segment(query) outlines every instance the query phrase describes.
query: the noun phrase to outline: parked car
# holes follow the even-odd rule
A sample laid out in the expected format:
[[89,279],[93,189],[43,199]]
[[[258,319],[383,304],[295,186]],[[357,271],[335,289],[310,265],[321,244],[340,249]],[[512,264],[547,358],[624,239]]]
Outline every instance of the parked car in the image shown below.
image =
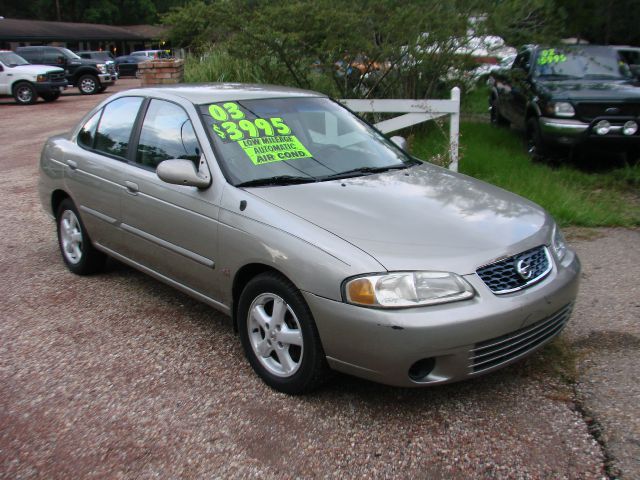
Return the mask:
[[40,161],[39,191],[43,207],[55,218],[63,262],[77,275],[99,271],[108,255],[161,280],[231,316],[250,364],[267,385],[286,393],[302,393],[320,385],[330,368],[379,382],[403,386],[428,386],[475,377],[495,370],[528,355],[555,337],[568,321],[577,292],[580,268],[577,256],[566,244],[551,216],[532,202],[483,182],[417,160],[339,104],[318,93],[283,87],[229,84],[127,90],[114,95],[91,110],[69,134],[50,138],[44,146]]
[[31,104],[36,102],[39,95],[46,102],[57,100],[67,86],[64,70],[60,68],[41,65],[31,65],[23,58],[11,51],[0,50],[0,96],[13,96],[16,102],[20,104]]
[[91,59],[103,63],[107,65],[107,70],[115,73],[116,77],[120,76],[119,75],[117,64],[116,64],[114,55],[109,51],[79,51],[75,53],[83,59]]
[[147,59],[159,59],[172,58],[169,50],[144,50],[138,51],[131,52],[130,56],[136,56],[147,57]]
[[134,56],[128,55],[126,56],[122,56],[116,57],[115,62],[120,76],[137,76],[139,64],[151,60],[147,57],[143,56]]
[[65,70],[68,83],[77,87],[82,94],[95,94],[104,91],[109,85],[113,85],[117,78],[114,65],[110,68],[106,63],[88,59],[83,59],[67,48],[51,46],[27,46],[16,48],[16,52],[32,64],[38,64],[58,66]]
[[528,46],[519,52],[511,68],[492,72],[490,80],[491,90],[489,101],[492,122],[496,124],[513,124],[526,132],[528,150],[531,156],[537,158],[546,157],[560,147],[572,147],[585,144],[599,144],[629,152],[635,157],[640,141],[638,126],[640,115],[640,89],[629,68],[616,51],[610,47],[587,45],[552,47]]

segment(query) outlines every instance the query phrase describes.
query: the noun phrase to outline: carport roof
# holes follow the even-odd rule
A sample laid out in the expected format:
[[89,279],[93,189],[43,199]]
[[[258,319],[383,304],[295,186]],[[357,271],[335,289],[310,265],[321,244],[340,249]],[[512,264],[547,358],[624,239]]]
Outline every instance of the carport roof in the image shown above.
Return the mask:
[[97,24],[61,22],[15,19],[6,19],[0,19],[0,40],[7,41],[70,41],[99,40],[129,40],[133,41],[152,40],[153,36],[147,36],[149,32],[141,31],[140,26],[136,26],[136,31],[129,31],[125,27]]

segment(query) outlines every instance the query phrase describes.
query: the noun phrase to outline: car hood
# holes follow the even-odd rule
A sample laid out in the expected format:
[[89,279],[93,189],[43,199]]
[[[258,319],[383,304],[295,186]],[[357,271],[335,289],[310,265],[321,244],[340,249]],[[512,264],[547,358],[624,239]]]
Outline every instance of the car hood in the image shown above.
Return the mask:
[[10,71],[25,73],[33,75],[44,74],[50,72],[61,72],[65,71],[62,68],[45,65],[20,65],[7,70]]
[[559,98],[571,100],[609,100],[640,101],[640,82],[631,81],[563,81],[559,82],[543,81],[538,84],[542,94],[546,94],[554,98]]
[[409,169],[335,181],[296,185],[246,189],[251,193],[338,236],[372,256],[388,270],[442,270],[465,274],[473,273],[478,267],[505,256],[514,254],[548,242],[553,222],[542,208],[521,197],[475,179],[427,164],[423,164]]

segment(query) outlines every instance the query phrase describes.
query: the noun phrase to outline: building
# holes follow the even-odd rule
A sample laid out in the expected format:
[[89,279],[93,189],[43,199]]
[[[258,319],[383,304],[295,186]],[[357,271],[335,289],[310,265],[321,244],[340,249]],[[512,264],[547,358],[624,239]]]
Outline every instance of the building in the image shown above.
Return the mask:
[[169,48],[166,41],[167,28],[161,26],[149,25],[117,26],[97,24],[44,21],[0,18],[0,49],[14,49],[19,46],[38,45],[53,45],[66,47],[74,51],[85,50],[108,50],[117,55],[124,55],[136,50],[155,49],[164,49]]

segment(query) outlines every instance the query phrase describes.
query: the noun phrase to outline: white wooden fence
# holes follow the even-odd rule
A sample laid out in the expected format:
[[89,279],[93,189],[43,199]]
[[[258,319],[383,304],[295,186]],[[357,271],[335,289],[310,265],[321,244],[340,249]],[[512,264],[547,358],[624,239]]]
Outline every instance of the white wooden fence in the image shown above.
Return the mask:
[[460,90],[457,86],[451,90],[451,96],[450,100],[438,99],[418,99],[414,100],[392,99],[374,99],[370,100],[354,99],[344,99],[339,101],[353,111],[360,113],[366,112],[381,113],[406,113],[403,115],[379,122],[374,126],[384,133],[389,133],[415,124],[449,115],[450,117],[450,133],[449,150],[451,162],[449,166],[449,170],[458,171],[459,126],[460,118]]

